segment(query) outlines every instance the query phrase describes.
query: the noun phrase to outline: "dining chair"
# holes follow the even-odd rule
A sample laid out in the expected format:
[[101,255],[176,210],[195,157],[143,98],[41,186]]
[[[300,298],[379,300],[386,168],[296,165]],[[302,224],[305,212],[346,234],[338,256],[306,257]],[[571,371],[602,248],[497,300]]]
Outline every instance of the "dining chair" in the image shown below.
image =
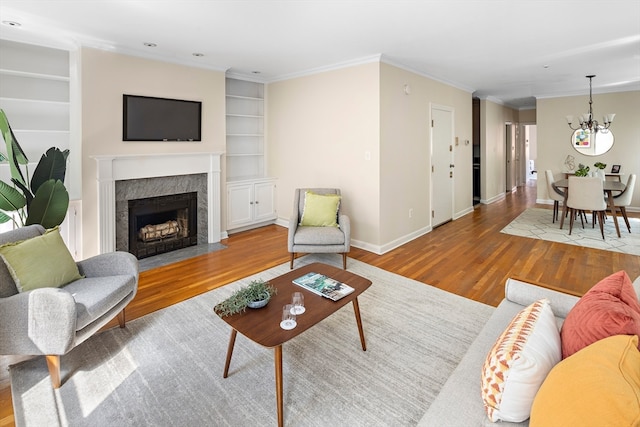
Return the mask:
[[593,211],[599,221],[602,237],[604,240],[604,217],[607,205],[603,197],[604,191],[603,182],[600,178],[580,177],[571,176],[568,180],[569,183],[568,188],[567,207],[569,208],[570,220],[570,229],[569,234],[571,234],[573,226],[576,211]]
[[621,193],[613,198],[614,202],[614,209],[618,209],[623,217],[629,232],[631,232],[631,227],[627,215],[626,211],[626,207],[630,205],[632,198],[636,180],[636,174],[630,174],[627,182],[625,190]]
[[554,175],[551,170],[546,170],[545,173],[547,184],[547,189],[549,197],[554,201],[553,214],[553,224],[558,219],[559,205],[560,202],[564,202],[565,192],[558,188],[554,185],[555,181]]

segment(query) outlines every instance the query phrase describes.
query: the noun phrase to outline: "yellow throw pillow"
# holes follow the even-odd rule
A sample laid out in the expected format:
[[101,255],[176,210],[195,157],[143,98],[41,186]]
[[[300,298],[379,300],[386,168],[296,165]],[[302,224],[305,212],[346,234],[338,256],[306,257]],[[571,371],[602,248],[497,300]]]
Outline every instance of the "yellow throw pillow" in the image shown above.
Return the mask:
[[341,196],[334,194],[319,195],[309,191],[305,191],[305,201],[302,218],[300,224],[303,226],[338,226],[337,219],[337,214],[341,198]]
[[19,292],[24,292],[43,287],[59,287],[81,278],[78,268],[56,227],[47,231],[43,235],[18,242],[13,242],[0,246],[0,255],[7,266]]
[[615,335],[600,340],[580,350],[556,365],[542,385],[534,401],[530,421],[530,427],[543,426],[598,426],[640,426],[640,352],[638,348],[638,336]]

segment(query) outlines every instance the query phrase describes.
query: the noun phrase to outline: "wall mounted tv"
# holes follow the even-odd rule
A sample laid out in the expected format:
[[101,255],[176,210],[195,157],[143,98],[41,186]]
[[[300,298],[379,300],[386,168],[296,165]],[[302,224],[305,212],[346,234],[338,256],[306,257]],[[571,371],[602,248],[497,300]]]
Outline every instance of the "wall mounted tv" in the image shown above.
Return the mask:
[[202,103],[198,101],[192,101],[123,94],[123,141],[201,141],[201,115]]

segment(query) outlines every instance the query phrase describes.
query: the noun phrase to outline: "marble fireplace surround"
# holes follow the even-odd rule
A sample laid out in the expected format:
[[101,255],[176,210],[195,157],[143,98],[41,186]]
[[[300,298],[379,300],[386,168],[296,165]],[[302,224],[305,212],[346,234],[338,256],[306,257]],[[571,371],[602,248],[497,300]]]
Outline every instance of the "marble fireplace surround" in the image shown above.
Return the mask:
[[222,153],[214,152],[210,153],[182,153],[139,155],[105,155],[91,156],[97,161],[97,172],[99,243],[100,253],[106,253],[116,250],[116,181],[172,176],[199,174],[206,174],[207,186],[207,235],[208,243],[218,243],[221,238],[221,210],[220,193],[221,157]]

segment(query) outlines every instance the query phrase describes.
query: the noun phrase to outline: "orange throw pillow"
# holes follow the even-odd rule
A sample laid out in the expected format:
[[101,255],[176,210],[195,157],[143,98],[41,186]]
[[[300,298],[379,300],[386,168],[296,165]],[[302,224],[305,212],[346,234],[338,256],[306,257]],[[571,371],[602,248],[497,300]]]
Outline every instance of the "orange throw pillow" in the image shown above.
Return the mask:
[[530,427],[567,426],[601,426],[640,426],[640,353],[637,347],[639,342],[637,336],[618,335],[603,339],[585,348],[557,364],[551,371],[536,394],[531,411]]
[[640,304],[630,279],[625,271],[620,271],[609,276],[598,283],[583,296],[569,312],[561,329],[562,355],[564,359],[585,347],[599,340],[614,335],[640,335]]

